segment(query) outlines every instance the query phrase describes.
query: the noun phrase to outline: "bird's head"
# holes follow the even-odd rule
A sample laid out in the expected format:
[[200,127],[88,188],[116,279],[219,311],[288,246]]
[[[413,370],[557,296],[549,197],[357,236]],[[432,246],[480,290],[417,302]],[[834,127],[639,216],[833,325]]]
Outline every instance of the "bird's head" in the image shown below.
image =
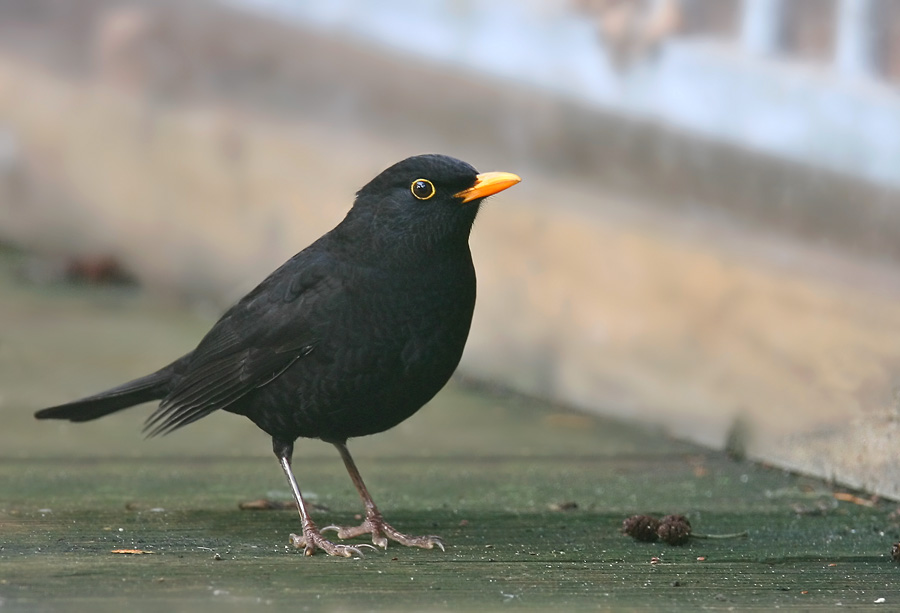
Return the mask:
[[465,242],[483,199],[518,183],[521,178],[511,173],[496,172],[479,174],[472,166],[460,160],[444,155],[429,154],[410,157],[387,168],[357,192],[357,197],[348,219],[367,226],[379,244],[423,248],[453,242]]

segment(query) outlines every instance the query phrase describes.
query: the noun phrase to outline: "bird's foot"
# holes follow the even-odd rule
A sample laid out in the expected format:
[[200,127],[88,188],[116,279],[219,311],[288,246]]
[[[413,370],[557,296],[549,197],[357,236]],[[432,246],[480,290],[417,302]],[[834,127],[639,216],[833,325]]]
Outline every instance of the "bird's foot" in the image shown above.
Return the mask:
[[401,533],[385,522],[380,514],[373,513],[359,526],[342,526],[332,525],[322,528],[322,532],[329,531],[335,531],[339,539],[345,539],[354,538],[366,534],[371,534],[373,544],[386,550],[389,539],[409,547],[417,547],[428,549],[438,548],[445,552],[445,548],[441,538],[435,535],[423,536],[412,536]]
[[328,540],[313,526],[304,526],[303,534],[299,535],[291,533],[290,538],[290,544],[298,549],[303,549],[305,555],[312,556],[319,548],[331,556],[352,557],[364,557],[360,548],[365,547],[375,550],[371,545],[364,544],[357,546],[352,546],[341,544],[335,544]]

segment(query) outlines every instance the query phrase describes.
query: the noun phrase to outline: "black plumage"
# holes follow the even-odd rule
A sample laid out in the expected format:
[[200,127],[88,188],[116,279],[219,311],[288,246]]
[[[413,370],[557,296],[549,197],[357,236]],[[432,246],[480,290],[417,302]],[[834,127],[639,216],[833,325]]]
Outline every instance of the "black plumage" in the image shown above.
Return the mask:
[[272,437],[274,450],[291,485],[304,527],[301,535],[292,535],[292,542],[310,555],[320,548],[333,555],[359,555],[359,548],[327,541],[310,518],[290,467],[294,441],[299,437],[316,438],[335,444],[366,506],[366,519],[360,527],[335,528],[340,539],[371,533],[374,544],[385,547],[388,538],[412,546],[444,548],[438,536],[405,536],[386,523],[369,495],[347,449],[346,439],[385,431],[410,416],[437,393],[456,369],[467,338],[475,302],[475,273],[468,244],[469,234],[483,198],[514,185],[520,178],[508,173],[478,174],[472,166],[444,155],[425,155],[409,158],[386,169],[358,192],[354,205],[339,225],[285,263],[223,315],[193,351],[156,372],[91,397],[39,411],[35,417],[87,421],[151,400],[162,401],[144,426],[150,436],[172,432],[219,409],[246,416]]

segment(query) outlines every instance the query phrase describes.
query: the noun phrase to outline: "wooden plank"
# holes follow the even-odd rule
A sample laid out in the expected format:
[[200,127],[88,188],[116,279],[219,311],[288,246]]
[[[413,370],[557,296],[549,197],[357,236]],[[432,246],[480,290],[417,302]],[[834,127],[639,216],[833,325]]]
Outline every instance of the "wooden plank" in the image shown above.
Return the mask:
[[[674,441],[660,433],[576,413],[510,395],[497,395],[453,384],[413,418],[387,433],[351,442],[362,471],[389,521],[411,532],[440,533],[448,543],[447,552],[392,548],[359,560],[305,557],[287,547],[287,535],[299,525],[294,511],[241,511],[239,502],[259,498],[288,499],[288,491],[265,437],[242,417],[216,414],[166,438],[142,442],[138,427],[149,410],[140,408],[90,424],[35,423],[30,414],[44,402],[61,400],[152,367],[162,354],[178,351],[189,335],[204,328],[207,318],[154,303],[135,290],[80,288],[56,284],[30,288],[0,274],[0,416],[0,603],[9,610],[160,608],[241,610],[258,605],[336,610],[494,610],[510,606],[540,610],[551,608],[793,608],[900,603],[900,592],[889,550],[900,534],[892,504],[862,505],[836,500],[826,484]],[[361,507],[336,454],[327,444],[300,441],[295,464],[301,485],[321,508],[315,514],[322,521],[353,522]],[[697,540],[683,547],[635,542],[619,533],[622,520],[633,513],[665,514],[686,512],[696,531],[712,534],[748,530],[748,539]],[[116,549],[151,551],[152,555],[118,555]],[[6,256],[1,271],[22,264]],[[578,504],[567,511],[552,510],[569,502]]]

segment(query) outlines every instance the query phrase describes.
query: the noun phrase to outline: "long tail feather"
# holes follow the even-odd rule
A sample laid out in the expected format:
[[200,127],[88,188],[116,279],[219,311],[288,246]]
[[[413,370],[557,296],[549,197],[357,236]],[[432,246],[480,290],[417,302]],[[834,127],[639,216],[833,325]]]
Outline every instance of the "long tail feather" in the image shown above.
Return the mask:
[[90,421],[121,410],[146,402],[163,398],[170,390],[174,364],[153,373],[92,396],[64,404],[40,410],[34,414],[37,419],[64,419],[76,422]]

